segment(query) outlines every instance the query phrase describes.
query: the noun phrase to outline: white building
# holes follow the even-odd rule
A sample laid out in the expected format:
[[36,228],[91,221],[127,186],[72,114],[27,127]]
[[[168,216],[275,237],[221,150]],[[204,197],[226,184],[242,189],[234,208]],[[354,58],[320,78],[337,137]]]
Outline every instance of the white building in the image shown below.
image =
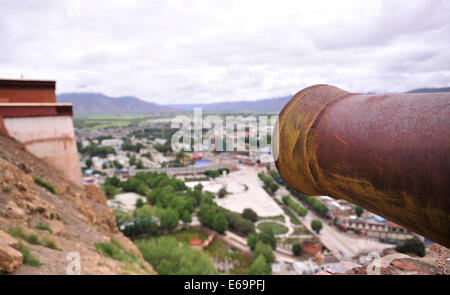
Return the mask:
[[104,146],[108,146],[115,147],[120,145],[121,144],[121,140],[119,139],[106,139],[102,140],[101,144]]
[[320,271],[324,270],[324,267],[321,266],[316,263],[310,259],[306,261],[297,261],[293,262],[293,267],[295,271],[298,275],[312,275]]

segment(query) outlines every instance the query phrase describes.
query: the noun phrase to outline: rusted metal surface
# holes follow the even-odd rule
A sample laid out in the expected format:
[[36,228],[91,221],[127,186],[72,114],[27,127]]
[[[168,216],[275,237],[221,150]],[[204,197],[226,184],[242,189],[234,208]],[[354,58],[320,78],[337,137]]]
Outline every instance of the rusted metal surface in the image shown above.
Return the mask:
[[450,93],[364,95],[351,93],[329,85],[317,85],[305,89],[296,94],[285,106],[280,114],[278,125],[279,135],[274,139],[278,147],[278,157],[275,163],[282,178],[292,187],[302,193],[310,195],[328,195],[332,197],[345,199],[450,248]]

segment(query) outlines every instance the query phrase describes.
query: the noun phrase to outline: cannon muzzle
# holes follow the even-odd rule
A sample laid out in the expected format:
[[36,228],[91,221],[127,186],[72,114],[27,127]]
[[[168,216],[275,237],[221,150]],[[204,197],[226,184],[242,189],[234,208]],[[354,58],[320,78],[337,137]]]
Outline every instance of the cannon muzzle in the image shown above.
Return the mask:
[[284,107],[280,114],[277,129],[279,134],[274,134],[275,165],[284,181],[295,190],[308,195],[326,195],[347,200],[445,246],[450,248],[450,93],[433,93],[419,94],[415,93],[397,94],[367,95],[351,93],[329,85],[316,85],[304,89],[296,94]]

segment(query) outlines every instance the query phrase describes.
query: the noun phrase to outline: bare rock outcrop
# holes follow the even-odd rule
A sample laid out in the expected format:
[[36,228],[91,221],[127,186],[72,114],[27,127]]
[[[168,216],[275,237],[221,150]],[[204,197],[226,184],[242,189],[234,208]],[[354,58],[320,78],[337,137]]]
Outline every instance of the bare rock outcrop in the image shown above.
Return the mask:
[[375,264],[373,263],[358,267],[348,271],[344,274],[351,275],[365,275],[370,274],[393,275],[437,275],[435,274],[445,275],[449,274],[450,266],[450,250],[437,244],[435,244],[429,248],[425,257],[418,257],[397,253],[390,253],[378,259]]
[[23,261],[23,257],[22,253],[17,249],[19,249],[19,245],[18,241],[11,237],[11,236],[0,230],[0,273],[13,273],[18,267],[22,265]]

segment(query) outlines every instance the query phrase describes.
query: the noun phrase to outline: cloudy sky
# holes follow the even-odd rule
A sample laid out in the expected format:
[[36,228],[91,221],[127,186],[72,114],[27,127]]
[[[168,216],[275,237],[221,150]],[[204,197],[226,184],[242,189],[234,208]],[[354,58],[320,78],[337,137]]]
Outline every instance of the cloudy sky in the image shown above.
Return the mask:
[[145,100],[164,104],[251,100],[290,95],[307,86],[319,83],[331,84],[353,92],[399,92],[422,87],[439,87],[450,86],[450,0],[327,1],[240,0],[190,1],[58,0],[0,0],[0,78],[53,79],[57,81],[57,92],[101,92],[111,96],[133,95]]

